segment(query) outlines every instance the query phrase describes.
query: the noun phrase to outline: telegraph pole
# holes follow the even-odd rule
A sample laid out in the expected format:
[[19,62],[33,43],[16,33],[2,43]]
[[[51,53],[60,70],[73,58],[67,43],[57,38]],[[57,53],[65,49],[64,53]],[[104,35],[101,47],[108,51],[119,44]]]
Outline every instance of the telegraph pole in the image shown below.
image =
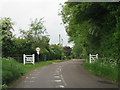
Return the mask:
[[59,33],[59,45],[61,45],[61,35]]
[[[59,45],[61,48],[62,50],[63,44],[63,38],[62,40],[60,33],[59,35]],[[61,53],[62,57],[61,55],[61,61],[63,58],[63,53]]]

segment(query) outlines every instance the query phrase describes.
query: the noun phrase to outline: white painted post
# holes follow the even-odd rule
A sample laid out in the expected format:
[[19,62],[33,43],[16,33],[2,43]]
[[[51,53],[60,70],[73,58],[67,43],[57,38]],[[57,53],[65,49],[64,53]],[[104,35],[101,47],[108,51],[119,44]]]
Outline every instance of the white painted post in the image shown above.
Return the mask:
[[25,65],[25,54],[23,54],[23,62]]
[[89,54],[89,59],[91,64],[91,54]]
[[35,57],[34,53],[32,56],[33,58],[33,65],[35,61],[35,60],[34,56]]
[[96,54],[96,59],[98,59],[98,54]]

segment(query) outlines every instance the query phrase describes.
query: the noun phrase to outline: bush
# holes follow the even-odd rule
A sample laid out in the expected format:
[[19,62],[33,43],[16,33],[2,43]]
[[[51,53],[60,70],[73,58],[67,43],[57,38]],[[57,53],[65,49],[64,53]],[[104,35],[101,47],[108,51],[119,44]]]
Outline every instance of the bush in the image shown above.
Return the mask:
[[14,59],[10,58],[8,59],[4,58],[2,59],[0,59],[1,60],[2,60],[2,80],[3,84],[7,84],[12,82],[14,80],[21,76],[23,73],[23,65],[19,63],[17,63]]

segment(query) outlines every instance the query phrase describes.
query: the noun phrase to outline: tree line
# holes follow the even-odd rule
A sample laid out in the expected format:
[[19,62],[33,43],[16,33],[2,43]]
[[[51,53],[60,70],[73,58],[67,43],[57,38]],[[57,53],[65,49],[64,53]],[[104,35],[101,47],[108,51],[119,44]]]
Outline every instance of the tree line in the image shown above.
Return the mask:
[[[23,54],[36,54],[35,56],[37,56],[36,50],[35,51],[36,47],[40,47],[41,51],[40,49],[40,56],[39,54],[40,58],[39,61],[48,60],[62,59],[61,57],[65,56],[63,55],[70,56],[70,54],[66,54],[66,52],[70,53],[69,48],[68,50],[63,48],[61,45],[55,45],[57,44],[50,45],[49,43],[50,39],[48,33],[47,35],[46,27],[45,29],[43,18],[39,19],[36,18],[35,20],[31,21],[30,25],[29,23],[29,28],[30,29],[26,30],[21,29],[19,30],[21,35],[18,37],[17,37],[12,33],[15,31],[13,27],[14,24],[11,18],[9,17],[4,17],[6,18],[1,18],[0,21],[0,28],[1,26],[0,35],[1,33],[0,38],[0,42],[2,45],[2,57],[11,57],[15,59],[20,62],[22,62]],[[38,57],[34,57],[36,58]]]
[[118,2],[100,2],[102,3],[94,2],[67,2],[63,5],[61,5],[62,8],[59,14],[61,15],[64,26],[65,24],[66,31],[69,37],[69,42],[74,42],[73,53],[77,58],[88,58],[89,53],[94,54],[98,53],[100,58],[105,58],[109,60],[111,59],[118,60],[120,59],[120,20],[120,3]]

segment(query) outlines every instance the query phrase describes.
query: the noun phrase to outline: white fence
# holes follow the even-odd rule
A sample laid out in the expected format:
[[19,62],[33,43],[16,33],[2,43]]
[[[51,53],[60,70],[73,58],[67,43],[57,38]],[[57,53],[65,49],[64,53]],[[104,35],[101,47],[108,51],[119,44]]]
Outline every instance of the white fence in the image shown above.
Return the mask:
[[26,63],[33,63],[34,65],[35,61],[35,55],[34,54],[30,55],[27,55],[23,54],[23,61],[24,65]]
[[96,59],[98,59],[98,54],[94,55],[89,54],[89,59],[90,63],[95,62]]

